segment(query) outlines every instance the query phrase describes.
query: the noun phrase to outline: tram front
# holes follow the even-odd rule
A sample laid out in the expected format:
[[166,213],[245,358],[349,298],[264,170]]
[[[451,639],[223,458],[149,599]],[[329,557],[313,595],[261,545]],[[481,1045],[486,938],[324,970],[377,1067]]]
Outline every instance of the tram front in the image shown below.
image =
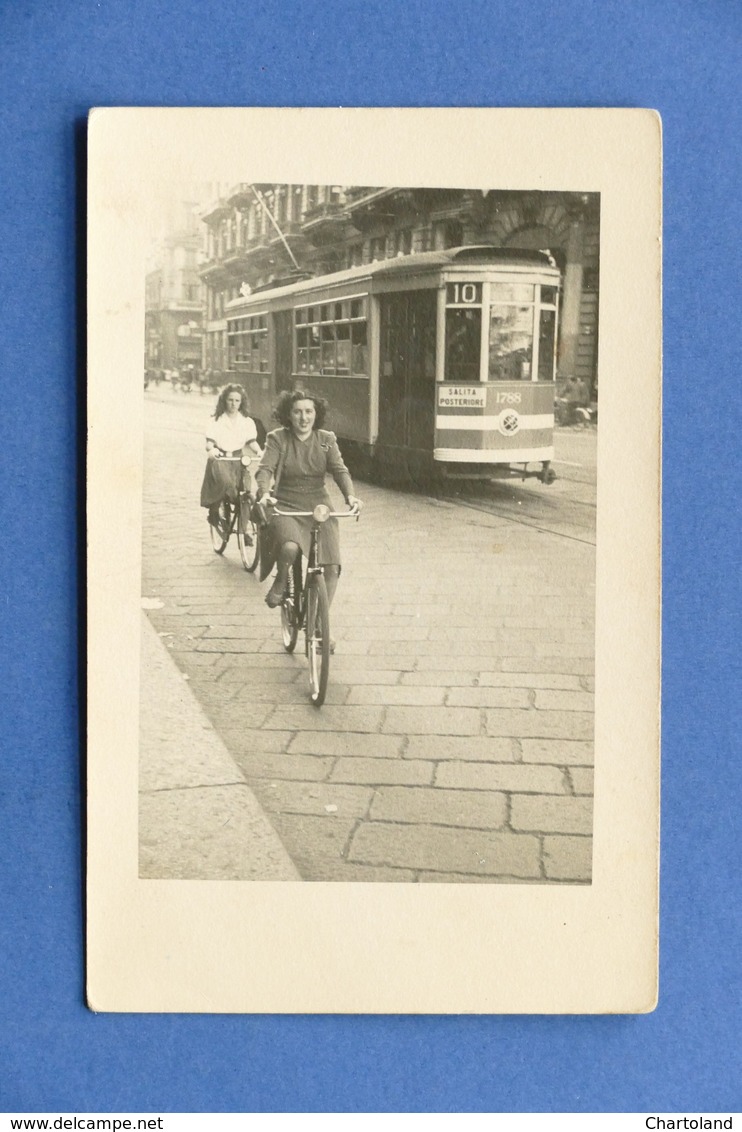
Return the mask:
[[434,459],[452,476],[536,477],[545,483],[553,482],[554,385],[555,381],[560,273],[548,253],[521,252],[477,265],[452,263],[443,273],[438,295],[437,364]]

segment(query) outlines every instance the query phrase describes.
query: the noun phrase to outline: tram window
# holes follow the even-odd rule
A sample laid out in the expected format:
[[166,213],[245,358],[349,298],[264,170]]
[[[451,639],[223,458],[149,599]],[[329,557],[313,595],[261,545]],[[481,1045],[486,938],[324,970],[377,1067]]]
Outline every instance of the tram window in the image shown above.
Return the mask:
[[368,372],[366,308],[366,299],[358,299],[334,301],[311,307],[298,309],[295,313],[295,343],[297,372],[342,377],[354,375],[365,376]]
[[553,287],[549,287],[542,285],[541,288],[541,303],[543,304],[556,305],[557,288]]
[[321,328],[321,369],[323,374],[334,375],[336,371],[336,348],[335,329],[333,325],[323,325]]
[[498,305],[490,307],[489,362],[489,381],[515,381],[531,379],[533,320],[533,306]]
[[320,372],[321,365],[320,358],[320,334],[319,327],[315,325],[309,328],[309,346],[307,352],[307,372],[316,374]]
[[308,330],[303,327],[297,330],[297,370],[301,373],[306,373],[308,368]]
[[365,321],[351,324],[351,369],[354,374],[368,374],[367,326]]
[[266,372],[268,368],[268,343],[266,315],[239,318],[230,321],[228,331],[223,335],[228,352],[228,364],[231,366],[237,363],[243,368],[257,372]]
[[350,324],[348,322],[336,324],[336,358],[337,356],[336,371],[338,376],[346,376],[350,374],[351,370],[351,357]]
[[446,369],[445,380],[464,383],[478,382],[480,378],[481,332],[481,309],[471,309],[447,308],[446,313]]
[[534,286],[530,284],[520,284],[500,282],[493,282],[490,286],[490,297],[492,303],[534,303]]
[[541,309],[539,320],[539,349],[538,380],[543,381],[554,381],[554,368],[555,327],[556,321],[555,311],[551,309]]

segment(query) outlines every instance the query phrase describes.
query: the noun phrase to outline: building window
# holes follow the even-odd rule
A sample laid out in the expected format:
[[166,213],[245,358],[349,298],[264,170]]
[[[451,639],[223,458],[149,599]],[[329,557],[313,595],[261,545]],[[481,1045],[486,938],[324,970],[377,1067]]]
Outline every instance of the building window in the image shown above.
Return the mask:
[[368,375],[367,314],[367,298],[358,298],[300,308],[295,313],[296,372],[303,374],[330,376]]
[[276,187],[274,214],[279,225],[285,222],[286,218],[286,191],[281,187]]
[[350,245],[348,249],[348,258],[347,256],[348,267],[359,266],[363,264],[363,244],[361,242]]
[[433,250],[443,250],[447,248],[461,246],[463,243],[463,227],[460,221],[453,220],[436,221],[433,225]]

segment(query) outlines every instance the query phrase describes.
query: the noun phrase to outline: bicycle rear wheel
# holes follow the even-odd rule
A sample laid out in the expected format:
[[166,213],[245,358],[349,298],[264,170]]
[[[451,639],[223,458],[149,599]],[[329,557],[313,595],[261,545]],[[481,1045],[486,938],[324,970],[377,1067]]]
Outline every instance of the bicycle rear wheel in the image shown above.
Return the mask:
[[219,514],[219,526],[209,523],[213,550],[219,555],[223,554],[228,542],[235,521],[236,509],[233,508],[230,503],[223,501],[219,506],[218,510]]
[[250,515],[250,502],[245,499],[238,504],[237,537],[239,551],[244,569],[248,572],[254,572],[258,564],[260,555],[258,527],[253,521]]
[[283,644],[286,651],[290,653],[294,651],[298,639],[300,614],[301,576],[301,566],[298,558],[289,574],[287,592],[281,607],[281,623]]
[[323,574],[315,574],[310,579],[308,586],[306,623],[305,621],[306,647],[309,670],[310,692],[312,703],[319,708],[324,702],[328,685],[331,647],[329,620],[329,604],[325,580]]

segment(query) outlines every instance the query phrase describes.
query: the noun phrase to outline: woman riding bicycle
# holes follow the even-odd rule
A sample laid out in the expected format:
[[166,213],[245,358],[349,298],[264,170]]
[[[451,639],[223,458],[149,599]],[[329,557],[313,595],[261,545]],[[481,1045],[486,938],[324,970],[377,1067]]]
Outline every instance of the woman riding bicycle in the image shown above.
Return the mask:
[[[201,489],[201,506],[208,509],[208,522],[217,529],[220,524],[219,506],[225,499],[233,504],[237,502],[241,482],[242,466],[234,457],[245,455],[261,456],[266,433],[261,422],[248,415],[248,401],[245,389],[239,384],[228,384],[220,392],[212,421],[207,427],[206,438],[207,463]],[[226,456],[234,459],[228,460],[219,459]]]
[[[256,474],[258,498],[271,497],[271,484],[275,481],[272,494],[281,510],[310,511],[320,503],[333,507],[325,486],[326,472],[331,474],[352,511],[357,514],[363,505],[355,495],[351,478],[340,452],[335,434],[323,429],[328,406],[324,399],[300,389],[281,393],[273,415],[283,426],[268,434],[263,457]],[[261,538],[261,580],[266,579],[275,562],[277,569],[276,577],[264,600],[270,608],[281,606],[287,586],[290,569],[301,549],[305,557],[309,554],[312,519],[273,515]],[[319,560],[323,567],[329,602],[333,599],[340,571],[339,522],[331,517],[320,527]]]

